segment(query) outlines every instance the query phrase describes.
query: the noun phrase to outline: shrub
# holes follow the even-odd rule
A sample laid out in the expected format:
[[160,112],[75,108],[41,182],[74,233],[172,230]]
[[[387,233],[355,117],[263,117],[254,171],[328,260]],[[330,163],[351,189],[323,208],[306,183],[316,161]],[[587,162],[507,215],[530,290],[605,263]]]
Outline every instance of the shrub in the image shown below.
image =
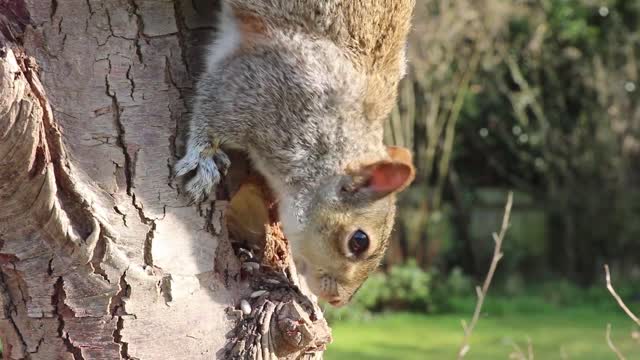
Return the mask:
[[394,266],[389,273],[377,273],[372,275],[364,284],[347,307],[335,309],[328,306],[325,310],[325,316],[329,321],[340,320],[365,320],[373,313],[388,310],[399,310],[423,312],[427,312],[431,299],[432,275],[418,267],[414,261],[410,261],[405,264]]

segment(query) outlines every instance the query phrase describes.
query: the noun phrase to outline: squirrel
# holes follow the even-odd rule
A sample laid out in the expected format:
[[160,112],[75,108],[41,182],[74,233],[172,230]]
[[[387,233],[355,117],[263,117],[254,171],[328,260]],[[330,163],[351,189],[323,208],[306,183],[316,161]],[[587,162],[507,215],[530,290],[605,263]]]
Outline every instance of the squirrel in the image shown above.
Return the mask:
[[405,48],[415,0],[223,0],[216,37],[206,56],[206,69],[197,80],[187,137],[185,155],[174,166],[175,176],[186,178],[183,189],[192,200],[201,201],[207,198],[231,163],[223,149],[244,150],[258,172],[264,176],[278,200],[278,211],[283,231],[289,242],[295,262],[308,270],[305,276],[311,291],[334,306],[347,304],[371,272],[376,270],[386,250],[394,222],[396,194],[406,188],[416,177],[411,152],[405,148],[384,146],[383,141],[383,125],[395,103],[398,84],[406,70]]

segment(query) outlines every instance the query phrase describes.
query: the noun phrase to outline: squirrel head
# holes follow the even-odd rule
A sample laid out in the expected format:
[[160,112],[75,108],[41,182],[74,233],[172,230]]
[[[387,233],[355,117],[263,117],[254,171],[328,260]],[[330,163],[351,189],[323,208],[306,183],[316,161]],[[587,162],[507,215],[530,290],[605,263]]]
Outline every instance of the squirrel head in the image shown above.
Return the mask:
[[284,201],[280,210],[285,232],[290,241],[296,262],[303,265],[302,272],[305,276],[311,291],[334,306],[346,305],[352,297],[372,272],[376,270],[386,251],[395,216],[395,194],[407,187],[416,175],[410,152],[406,148],[388,147],[389,158],[365,165],[360,165],[348,170],[344,174],[328,177],[313,191],[307,216],[307,223],[291,225],[291,217],[296,215],[288,213],[296,210]]

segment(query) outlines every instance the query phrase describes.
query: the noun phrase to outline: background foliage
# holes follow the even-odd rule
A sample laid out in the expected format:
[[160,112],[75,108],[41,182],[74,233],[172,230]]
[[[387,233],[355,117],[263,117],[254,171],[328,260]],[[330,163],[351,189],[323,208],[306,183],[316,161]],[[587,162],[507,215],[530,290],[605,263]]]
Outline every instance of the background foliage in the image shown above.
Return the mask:
[[[615,323],[616,340],[629,357],[640,356],[640,331],[624,317],[604,286],[603,264],[610,264],[618,291],[633,310],[640,311],[640,0],[417,0],[413,31],[409,40],[409,76],[400,84],[400,97],[386,129],[386,142],[412,148],[418,170],[417,182],[401,196],[398,226],[382,271],[367,281],[348,308],[326,311],[338,334],[355,334],[336,338],[335,352],[329,349],[328,358],[424,358],[426,353],[436,358],[452,358],[462,335],[459,320],[469,318],[477,301],[474,289],[487,272],[493,251],[491,233],[499,229],[507,191],[515,190],[515,203],[501,261],[477,330],[481,347],[472,347],[470,358],[524,358],[512,352],[515,335],[526,348],[525,334],[532,337],[540,358],[602,359],[614,358],[603,337],[607,321]],[[356,339],[361,331],[370,342],[363,348]],[[396,311],[412,312],[411,316],[387,314]],[[456,333],[455,341],[438,337]]]
[[506,272],[525,281],[535,278],[562,278],[587,287],[601,279],[602,264],[607,261],[621,273],[637,277],[640,248],[640,93],[638,86],[640,43],[640,2],[620,0],[597,1],[581,0],[512,1],[492,0],[432,1],[418,1],[414,33],[409,44],[411,73],[401,86],[401,97],[387,129],[388,141],[411,147],[415,153],[420,176],[413,188],[403,197],[395,249],[389,259],[390,265],[414,258],[423,269],[434,267],[446,272],[458,266],[475,278],[485,273],[493,245],[484,239],[497,228],[506,189],[517,189],[511,240],[507,242]]

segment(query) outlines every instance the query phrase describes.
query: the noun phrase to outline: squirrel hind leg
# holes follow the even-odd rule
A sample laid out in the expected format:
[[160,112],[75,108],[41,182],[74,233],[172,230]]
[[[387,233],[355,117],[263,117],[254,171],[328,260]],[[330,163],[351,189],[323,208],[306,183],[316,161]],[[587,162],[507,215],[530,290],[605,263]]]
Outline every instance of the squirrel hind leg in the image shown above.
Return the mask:
[[174,168],[175,177],[182,177],[195,170],[195,174],[181,187],[190,199],[197,203],[204,201],[220,181],[222,176],[226,173],[230,165],[229,157],[220,148],[213,151],[209,151],[209,154],[197,154],[189,153],[177,162]]

